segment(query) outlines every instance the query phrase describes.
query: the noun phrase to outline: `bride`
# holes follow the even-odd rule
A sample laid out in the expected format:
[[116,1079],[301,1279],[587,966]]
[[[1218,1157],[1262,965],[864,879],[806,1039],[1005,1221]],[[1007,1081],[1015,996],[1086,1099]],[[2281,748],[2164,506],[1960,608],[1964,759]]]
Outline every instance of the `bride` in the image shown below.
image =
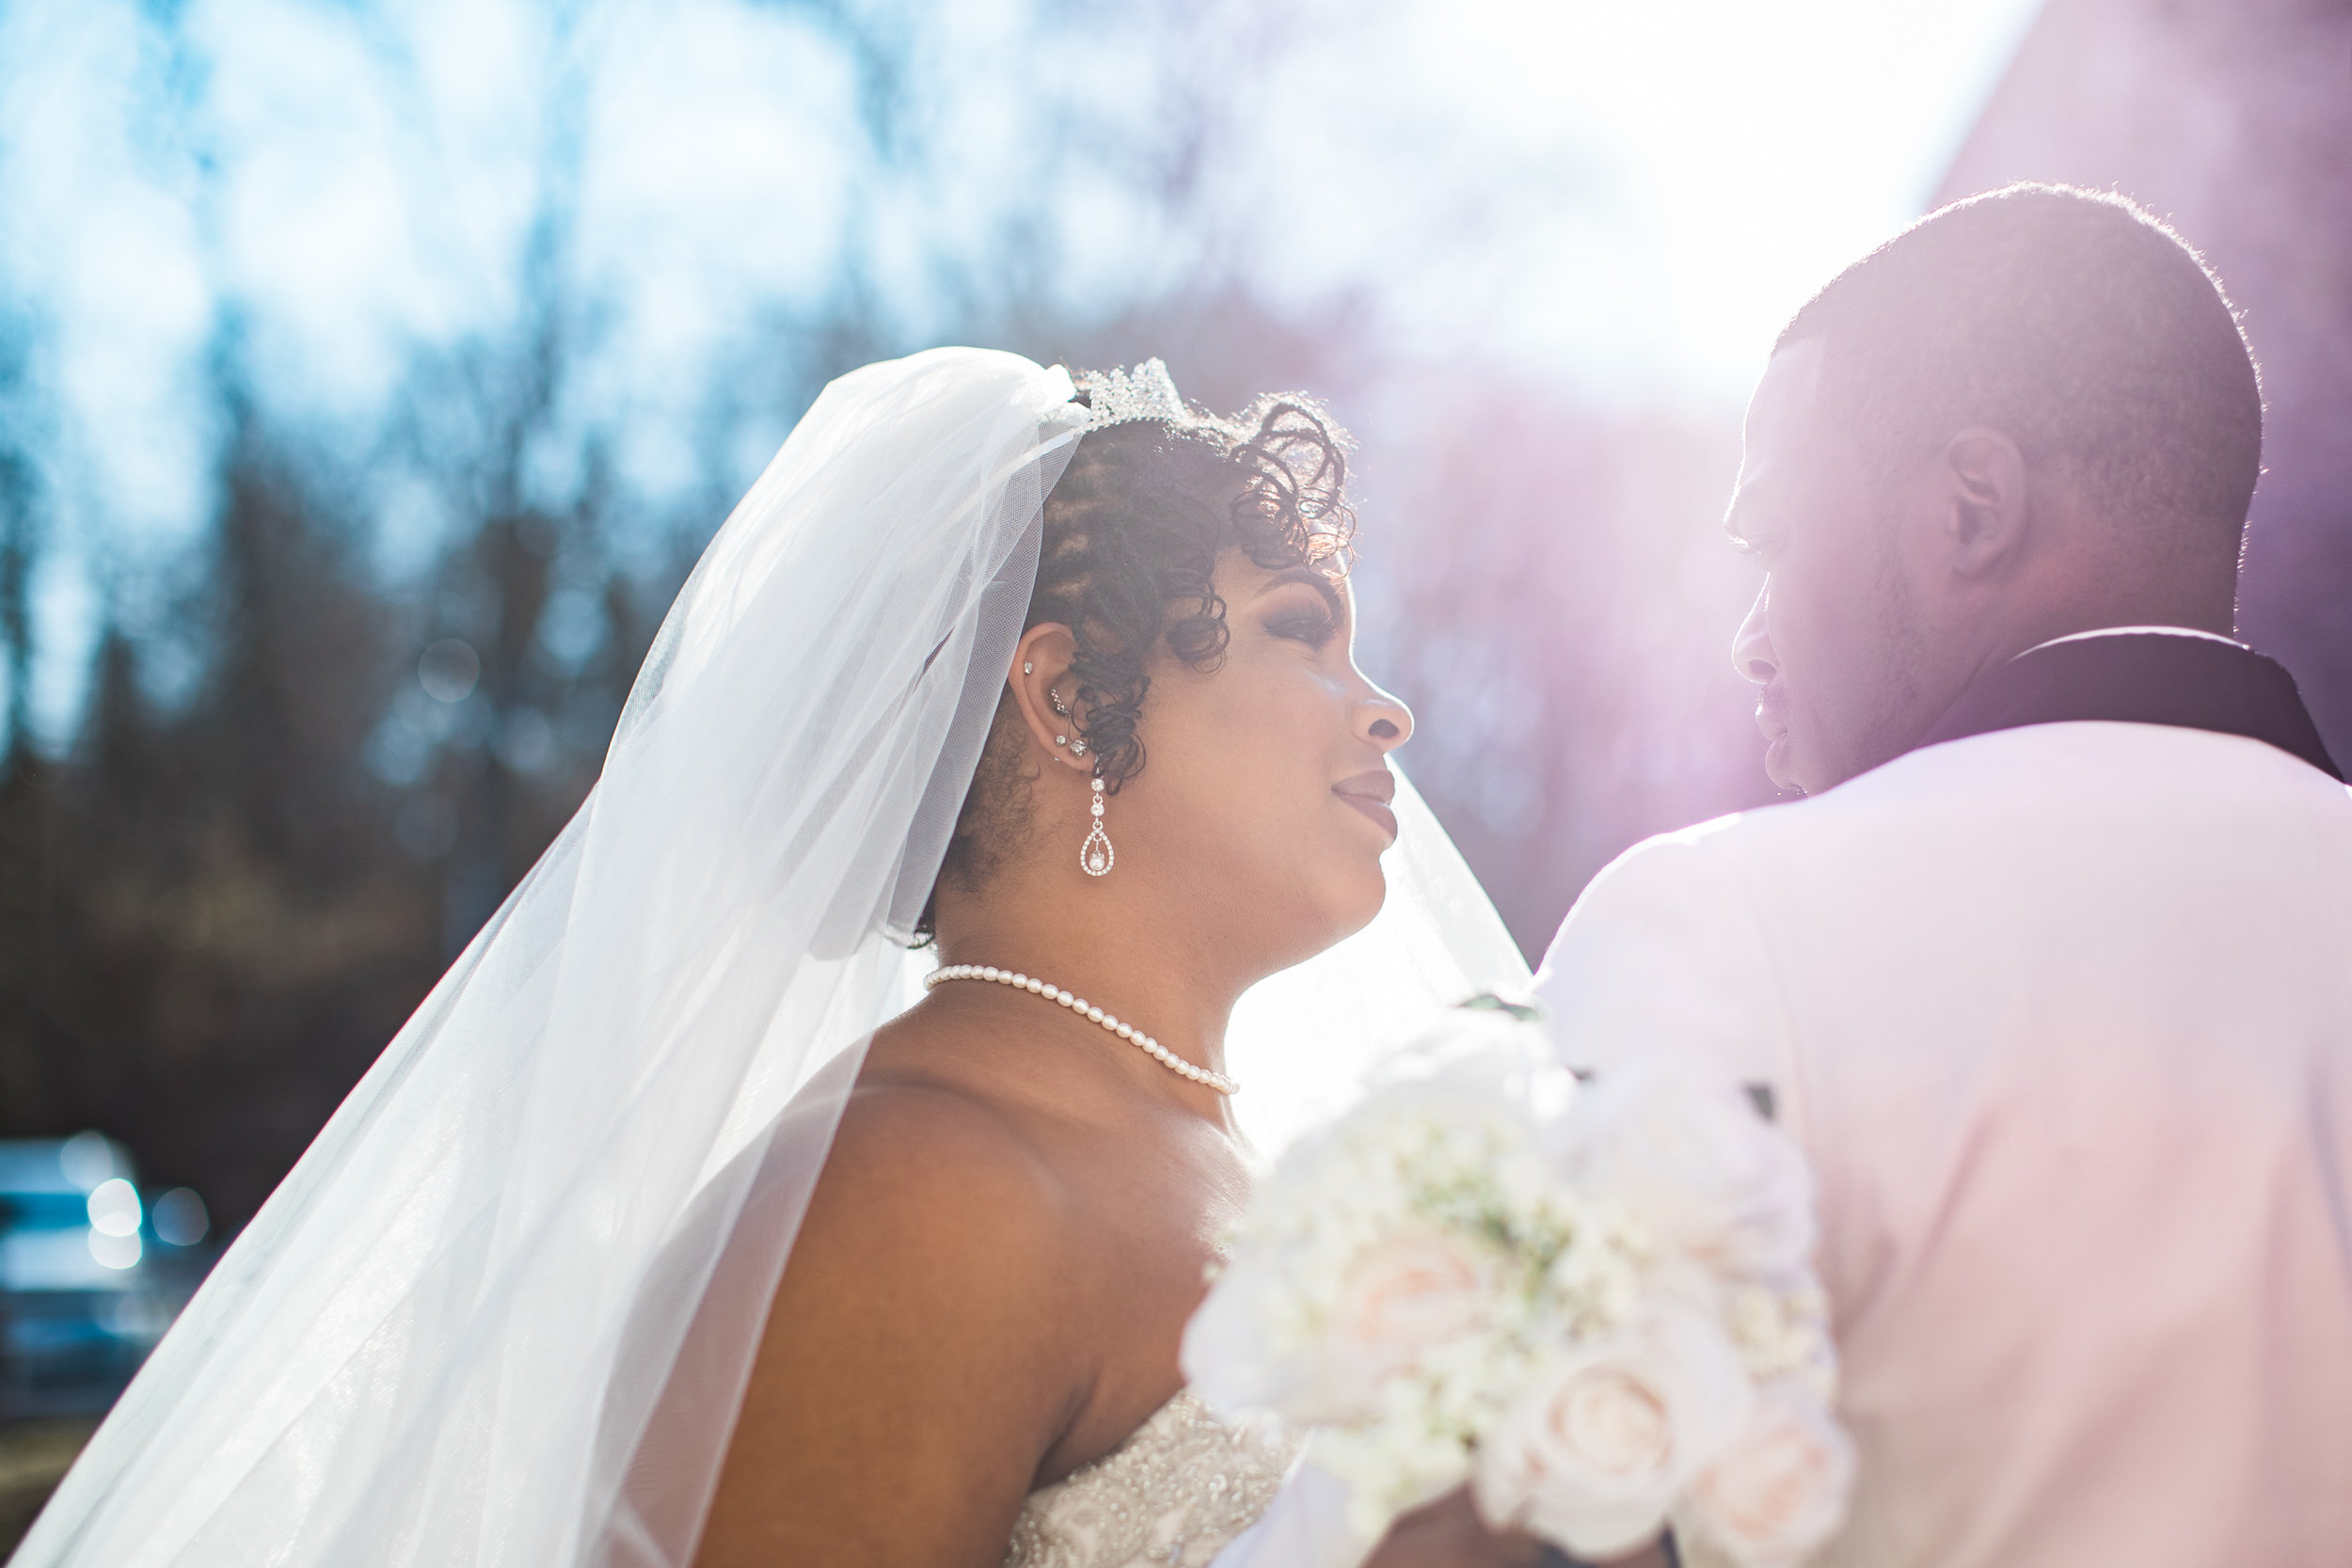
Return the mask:
[[[655,641],[591,800],[379,1060],[175,1325],[25,1540],[17,1564],[1048,1564],[1207,1563],[1259,1518],[1295,1457],[1279,1434],[1227,1430],[1181,1388],[1179,1337],[1261,1154],[1336,1104],[1397,1015],[1526,974],[1453,848],[1387,762],[1412,718],[1354,667],[1343,438],[1306,402],[1267,400],[1233,421],[1188,410],[1157,365],[1073,379],[1009,355],[951,348],[863,369],[830,386],[714,540]],[[1503,1554],[1457,1503],[1411,1523],[1384,1550],[1397,1563]]]

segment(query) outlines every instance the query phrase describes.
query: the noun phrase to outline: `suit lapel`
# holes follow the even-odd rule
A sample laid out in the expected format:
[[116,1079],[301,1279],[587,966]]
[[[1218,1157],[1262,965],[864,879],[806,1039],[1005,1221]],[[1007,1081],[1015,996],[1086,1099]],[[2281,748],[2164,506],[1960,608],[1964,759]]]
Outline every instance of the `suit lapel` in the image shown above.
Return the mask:
[[2106,721],[2186,727],[2262,740],[2342,781],[2289,673],[2274,660],[2231,641],[2184,633],[2136,631],[2063,640],[2028,651],[1973,683],[1914,749],[1999,730],[2053,722]]

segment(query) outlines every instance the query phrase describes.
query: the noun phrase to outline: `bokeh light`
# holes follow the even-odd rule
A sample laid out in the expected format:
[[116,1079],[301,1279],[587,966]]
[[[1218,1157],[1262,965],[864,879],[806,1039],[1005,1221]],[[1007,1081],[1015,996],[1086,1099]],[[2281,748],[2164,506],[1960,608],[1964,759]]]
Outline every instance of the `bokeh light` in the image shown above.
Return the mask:
[[143,1209],[137,1191],[129,1180],[118,1177],[103,1181],[89,1193],[87,1202],[89,1222],[94,1230],[107,1237],[119,1238],[136,1236],[143,1220]]
[[151,1211],[151,1226],[158,1239],[172,1246],[188,1247],[200,1243],[210,1232],[210,1215],[199,1195],[187,1187],[177,1187],[165,1192],[156,1198]]
[[58,1158],[60,1170],[67,1180],[85,1192],[92,1192],[114,1176],[116,1168],[115,1151],[109,1141],[102,1134],[93,1131],[83,1131],[66,1139],[60,1148]]
[[129,1271],[141,1262],[144,1249],[140,1236],[135,1232],[125,1234],[113,1234],[94,1227],[88,1232],[87,1244],[91,1258],[104,1268],[116,1271]]

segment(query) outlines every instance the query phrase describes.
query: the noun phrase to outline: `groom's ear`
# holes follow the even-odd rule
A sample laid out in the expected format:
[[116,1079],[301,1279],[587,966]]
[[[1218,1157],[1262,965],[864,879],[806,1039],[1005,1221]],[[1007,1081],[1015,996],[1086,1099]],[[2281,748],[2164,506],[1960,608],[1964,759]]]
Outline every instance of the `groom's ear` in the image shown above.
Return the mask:
[[1940,520],[1950,567],[1956,576],[1976,580],[1995,576],[2023,555],[2030,524],[2026,465],[2017,444],[2001,432],[1975,426],[1958,433],[1946,443],[1934,464],[1934,478],[1941,493]]

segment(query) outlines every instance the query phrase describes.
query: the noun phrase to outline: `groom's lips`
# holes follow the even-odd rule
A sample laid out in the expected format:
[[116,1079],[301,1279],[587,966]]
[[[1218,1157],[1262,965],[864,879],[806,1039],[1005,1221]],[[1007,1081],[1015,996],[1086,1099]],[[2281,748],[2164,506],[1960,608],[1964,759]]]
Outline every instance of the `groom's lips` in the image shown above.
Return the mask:
[[1399,830],[1396,817],[1389,803],[1395,795],[1395,778],[1384,768],[1344,779],[1331,787],[1343,801],[1380,826],[1392,841]]
[[1779,692],[1769,688],[1759,699],[1756,715],[1756,724],[1768,743],[1765,763],[1766,771],[1775,784],[1785,784],[1780,765],[1784,761],[1788,746],[1788,723]]

